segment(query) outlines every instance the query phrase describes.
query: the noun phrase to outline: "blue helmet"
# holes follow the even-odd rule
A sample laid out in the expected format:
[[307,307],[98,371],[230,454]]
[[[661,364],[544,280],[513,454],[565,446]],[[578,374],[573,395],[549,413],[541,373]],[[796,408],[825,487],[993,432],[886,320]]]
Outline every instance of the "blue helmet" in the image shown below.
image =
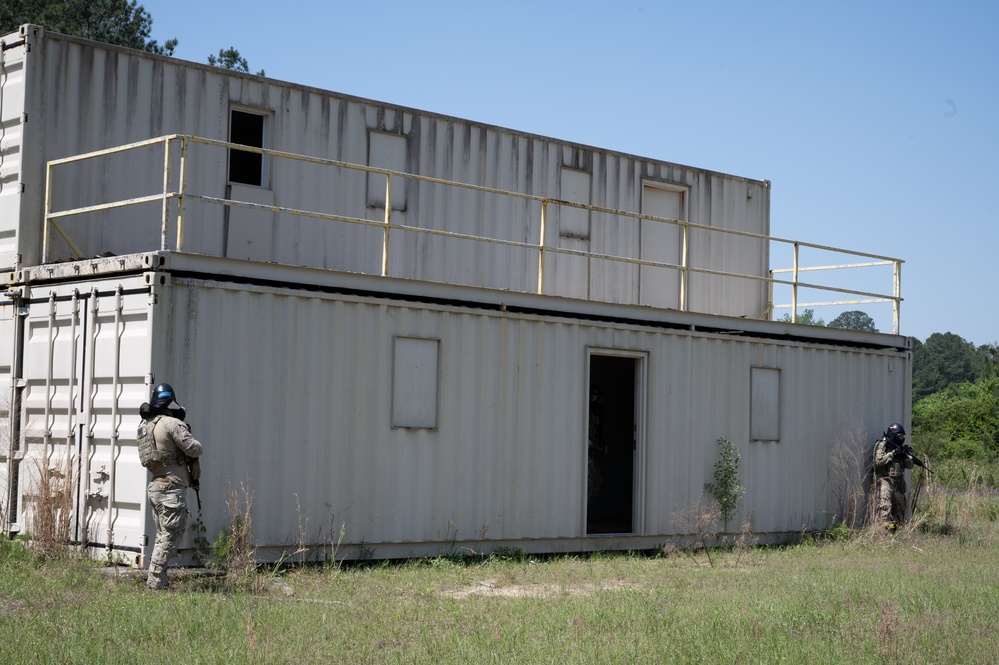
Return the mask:
[[153,388],[150,400],[150,405],[154,408],[161,408],[168,407],[177,400],[175,391],[170,384],[162,383],[157,385]]

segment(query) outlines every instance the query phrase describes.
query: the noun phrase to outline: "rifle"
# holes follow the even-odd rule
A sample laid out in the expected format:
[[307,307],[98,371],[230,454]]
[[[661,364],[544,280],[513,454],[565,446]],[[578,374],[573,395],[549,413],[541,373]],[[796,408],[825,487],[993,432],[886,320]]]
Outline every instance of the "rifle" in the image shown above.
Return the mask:
[[894,445],[888,452],[893,452],[896,450],[901,450],[906,457],[912,460],[915,465],[921,467],[928,473],[932,473],[930,469],[924,464],[924,462],[914,455],[912,447],[909,444],[905,443],[901,445]]
[[201,476],[200,462],[199,458],[189,459],[187,467],[192,480],[191,485],[191,489],[195,490],[199,514],[200,515],[202,508],[200,497],[200,474]]
[[[200,477],[201,473],[200,460],[196,458],[185,457],[186,466],[191,480],[190,488],[195,490],[199,514],[199,520],[202,509],[200,497]],[[182,408],[178,416],[182,421],[186,413]],[[191,425],[185,421],[184,424],[189,433],[192,431]]]

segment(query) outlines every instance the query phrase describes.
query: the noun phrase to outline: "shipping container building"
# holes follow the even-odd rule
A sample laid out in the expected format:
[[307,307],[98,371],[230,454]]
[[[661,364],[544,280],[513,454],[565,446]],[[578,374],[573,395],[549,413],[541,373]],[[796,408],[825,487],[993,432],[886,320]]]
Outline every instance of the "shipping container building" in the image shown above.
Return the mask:
[[[724,437],[739,448],[744,495],[735,520],[763,540],[775,541],[849,517],[844,495],[861,477],[843,478],[836,450],[863,451],[889,422],[910,422],[911,357],[897,326],[900,260],[861,254],[860,264],[893,268],[892,293],[834,287],[831,292],[893,305],[896,327],[891,335],[774,322],[774,288],[810,289],[797,258],[801,244],[769,237],[770,183],[592,147],[56,34],[30,24],[1,40],[0,106],[0,525],[6,534],[30,530],[42,477],[74,484],[67,520],[70,541],[142,566],[155,533],[136,449],[138,408],[156,382],[176,387],[196,436],[204,445],[201,519],[210,537],[227,525],[226,498],[252,496],[252,533],[262,561],[306,545],[310,556],[400,557],[512,547],[534,552],[644,548],[694,533],[683,512],[702,498]],[[795,252],[791,278],[770,265],[775,242]]]

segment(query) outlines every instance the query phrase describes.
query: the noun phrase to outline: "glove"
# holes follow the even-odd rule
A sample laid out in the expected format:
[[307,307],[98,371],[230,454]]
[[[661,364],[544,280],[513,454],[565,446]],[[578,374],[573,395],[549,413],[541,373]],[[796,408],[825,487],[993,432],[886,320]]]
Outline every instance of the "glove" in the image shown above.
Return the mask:
[[895,449],[894,453],[894,457],[897,459],[904,460],[908,455],[908,451],[901,447]]
[[188,469],[191,479],[190,487],[198,491],[200,488],[200,478],[201,474],[200,459],[194,458],[188,465]]

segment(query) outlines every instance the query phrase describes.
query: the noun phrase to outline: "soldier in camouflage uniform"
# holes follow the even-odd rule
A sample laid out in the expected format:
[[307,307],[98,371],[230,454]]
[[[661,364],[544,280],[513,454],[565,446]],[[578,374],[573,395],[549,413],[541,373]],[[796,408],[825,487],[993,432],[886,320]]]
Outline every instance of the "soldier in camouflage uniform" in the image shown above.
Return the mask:
[[167,568],[184,536],[188,518],[187,501],[188,486],[198,489],[202,446],[192,435],[189,427],[183,420],[186,411],[177,403],[175,394],[170,384],[160,384],[154,388],[151,403],[142,405],[139,410],[144,422],[139,427],[151,427],[156,449],[167,453],[167,461],[152,463],[149,467],[153,477],[146,490],[156,527],[156,536],[147,577],[147,587],[159,591],[167,586]]
[[906,492],[905,469],[913,469],[914,463],[910,455],[906,454],[902,447],[905,441],[905,431],[901,424],[895,423],[887,428],[882,438],[875,444],[874,457],[874,465],[876,500],[876,522],[892,531],[896,530],[904,521],[906,512]]

